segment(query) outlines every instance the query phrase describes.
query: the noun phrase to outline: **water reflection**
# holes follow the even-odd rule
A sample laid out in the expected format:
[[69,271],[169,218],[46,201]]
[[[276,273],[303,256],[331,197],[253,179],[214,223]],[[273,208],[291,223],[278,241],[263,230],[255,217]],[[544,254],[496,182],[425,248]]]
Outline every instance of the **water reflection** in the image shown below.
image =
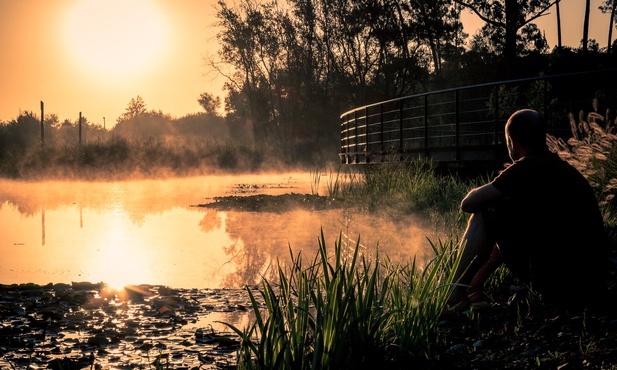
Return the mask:
[[308,212],[300,210],[294,210],[283,213],[261,212],[230,212],[227,216],[227,230],[234,243],[224,249],[236,266],[236,271],[228,275],[224,283],[228,286],[237,286],[247,282],[257,282],[264,276],[272,279],[275,272],[271,267],[276,265],[277,261],[289,262],[291,252],[295,257],[300,251],[305,258],[312,259],[318,252],[320,234],[323,229],[327,250],[333,250],[335,243],[340,235],[344,249],[352,254],[358,241],[361,246],[360,253],[369,259],[373,258],[378,249],[382,256],[386,255],[394,261],[407,261],[415,256],[422,260],[430,256],[426,253],[430,250],[426,236],[437,237],[436,231],[432,231],[419,220],[412,218],[396,221],[339,209],[315,212]]
[[215,176],[180,179],[109,182],[25,182],[0,180],[0,251],[3,257],[0,263],[0,284],[32,282],[40,284],[77,281],[105,282],[115,286],[130,284],[159,284],[179,288],[232,288],[258,283],[262,276],[271,277],[277,261],[288,262],[290,252],[312,258],[318,250],[318,238],[323,227],[328,247],[332,247],[341,232],[353,246],[360,234],[365,254],[372,256],[377,245],[394,260],[405,260],[417,255],[422,256],[428,245],[425,237],[434,235],[434,231],[411,217],[401,220],[386,220],[344,210],[315,211],[291,210],[282,213],[264,212],[223,212],[190,206],[206,202],[208,198],[228,194],[235,184],[273,184],[281,186],[256,186],[260,193],[276,194],[290,192],[311,193],[311,175],[303,173],[262,176],[225,177]]

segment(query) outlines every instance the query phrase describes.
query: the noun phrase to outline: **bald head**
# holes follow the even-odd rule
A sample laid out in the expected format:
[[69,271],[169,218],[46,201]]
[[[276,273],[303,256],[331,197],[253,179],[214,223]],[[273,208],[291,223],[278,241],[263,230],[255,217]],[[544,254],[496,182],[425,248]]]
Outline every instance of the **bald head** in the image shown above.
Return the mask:
[[546,139],[546,126],[542,117],[537,111],[529,109],[522,109],[513,113],[508,120],[505,129],[507,134],[513,139],[522,147],[531,152],[542,151],[547,150]]

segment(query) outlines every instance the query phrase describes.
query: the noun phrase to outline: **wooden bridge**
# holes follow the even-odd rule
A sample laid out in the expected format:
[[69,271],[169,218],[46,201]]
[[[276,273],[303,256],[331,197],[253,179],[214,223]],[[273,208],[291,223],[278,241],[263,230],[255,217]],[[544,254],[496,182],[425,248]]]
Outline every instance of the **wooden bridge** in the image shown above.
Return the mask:
[[[356,108],[341,115],[341,150],[339,155],[343,164],[362,164],[405,161],[426,158],[450,167],[481,166],[500,166],[508,160],[504,134],[505,123],[512,112],[522,108],[530,108],[541,112],[547,120],[549,131],[552,135],[566,138],[571,135],[569,113],[577,117],[582,112],[594,111],[594,98],[598,98],[598,105],[615,96],[617,69],[504,81],[449,89],[413,95],[385,101]],[[617,101],[609,101],[614,105]]]

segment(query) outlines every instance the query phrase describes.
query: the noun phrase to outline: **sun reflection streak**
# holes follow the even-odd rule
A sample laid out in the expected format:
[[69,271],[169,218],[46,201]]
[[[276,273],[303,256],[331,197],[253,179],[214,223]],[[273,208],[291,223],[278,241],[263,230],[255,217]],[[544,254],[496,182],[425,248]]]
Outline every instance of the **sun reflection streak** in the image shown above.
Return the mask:
[[111,288],[120,289],[127,285],[146,282],[152,279],[151,272],[148,266],[148,257],[141,252],[146,249],[141,246],[133,245],[140,240],[131,237],[129,230],[130,221],[128,213],[121,206],[115,206],[111,212],[113,216],[109,224],[107,233],[102,234],[103,238],[100,243],[96,260],[93,260],[91,265],[88,271],[92,271],[92,276],[100,276],[103,282],[107,283]]

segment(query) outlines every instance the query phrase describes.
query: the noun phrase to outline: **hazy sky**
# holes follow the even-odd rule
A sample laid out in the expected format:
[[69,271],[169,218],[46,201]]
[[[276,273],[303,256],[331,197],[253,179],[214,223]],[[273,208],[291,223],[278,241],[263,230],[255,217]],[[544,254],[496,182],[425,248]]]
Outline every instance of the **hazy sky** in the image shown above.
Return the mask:
[[[216,53],[214,0],[0,0],[0,121],[13,120],[25,109],[40,115],[40,100],[45,102],[45,114],[57,114],[60,120],[77,121],[80,112],[91,122],[112,127],[131,99],[139,95],[144,99],[148,110],[152,109],[178,117],[202,111],[197,101],[201,93],[208,92],[222,97],[222,79],[210,73],[203,58]],[[563,44],[575,47],[581,43],[584,0],[561,0]],[[597,9],[603,0],[592,0],[590,38],[595,38],[602,48],[606,46],[609,15],[604,15]],[[551,13],[536,22],[545,32],[551,48],[556,44],[555,14]],[[478,18],[465,12],[463,19],[466,32],[473,34],[478,25]]]

